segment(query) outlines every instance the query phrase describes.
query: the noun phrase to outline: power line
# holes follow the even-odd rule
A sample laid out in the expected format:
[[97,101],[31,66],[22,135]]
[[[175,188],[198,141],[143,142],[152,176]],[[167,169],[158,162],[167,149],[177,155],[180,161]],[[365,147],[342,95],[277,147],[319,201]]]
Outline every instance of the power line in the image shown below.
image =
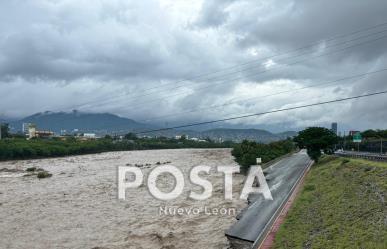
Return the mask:
[[[318,41],[305,46],[299,47],[299,48],[282,53],[271,56],[265,58],[257,59],[250,61],[237,65],[223,69],[215,71],[211,73],[204,74],[190,78],[185,79],[180,81],[164,84],[151,88],[143,90],[141,91],[143,92],[163,87],[167,85],[170,85],[188,81],[204,77],[209,75],[214,74],[225,71],[231,69],[239,67],[253,63],[257,63],[258,61],[262,61],[273,58],[281,56],[292,53],[318,45],[322,42],[327,42],[342,38],[359,33],[370,30],[387,25],[387,22],[379,24],[373,26],[361,29],[348,33],[334,36],[330,38],[326,39],[322,39]],[[79,108],[83,106],[102,101],[100,100],[93,100],[95,101],[91,101],[78,105],[77,107]],[[118,96],[116,97],[122,97],[130,95],[131,94],[126,93]],[[153,92],[156,93],[160,93],[158,92]],[[145,95],[140,95],[143,96],[147,96]],[[139,97],[141,96],[136,96]],[[75,107],[77,106],[72,106]]]
[[[324,48],[326,49],[334,47],[338,47],[345,44],[366,38],[370,37],[371,36],[381,34],[387,32],[387,30],[382,30],[377,32],[358,37],[354,39],[348,40],[350,41],[345,41],[327,46]],[[249,68],[247,68],[232,72],[220,76],[221,77],[233,75],[256,69],[255,67]],[[174,90],[175,90],[179,88],[188,86],[202,84],[208,82],[203,82],[201,83],[192,83],[180,85],[173,87],[173,89],[166,89],[163,91]],[[306,52],[299,54],[286,58],[282,59],[287,60],[296,58],[301,57],[305,55],[307,55],[311,53],[310,51],[306,51]],[[152,94],[156,93],[160,93],[160,91],[156,91],[158,92],[150,92],[152,93],[138,95],[133,97],[134,98],[152,95]],[[206,79],[206,81],[211,81],[219,78],[219,76],[218,77]],[[256,61],[255,63],[259,62],[262,63],[262,61]],[[221,81],[222,82],[227,79],[227,78]],[[281,60],[278,62],[282,62],[282,60]]]
[[210,75],[225,71],[242,66],[257,62],[258,61],[262,61],[270,59],[292,53],[319,45],[322,42],[327,42],[331,41],[348,36],[356,34],[383,26],[387,25],[387,21],[376,25],[361,29],[344,34],[332,36],[331,38],[326,39],[322,39],[317,41],[298,48],[274,55],[258,59],[252,60],[239,64],[211,72],[192,77],[188,78],[178,81],[160,85],[155,87],[143,90],[144,91],[146,91],[156,89],[162,87],[166,85],[170,85],[188,81],[190,81]]
[[[305,59],[291,63],[287,63],[276,67],[276,68],[267,69],[251,74],[240,76],[230,80],[237,80],[242,79],[248,77],[260,75],[280,68],[289,66],[294,65],[306,61],[310,59],[317,58],[332,54],[330,53],[325,53],[320,56],[316,56],[308,59],[309,58]],[[346,41],[328,46],[325,48],[331,48],[343,45],[344,44],[356,41],[361,39],[366,38],[383,33],[387,32],[387,30],[384,30],[362,36]],[[151,95],[157,93],[174,90],[186,86],[198,85],[203,84],[209,82],[202,82],[200,83],[193,83],[177,86],[172,89],[166,89],[156,92],[152,92],[147,94],[137,95],[129,99],[133,100],[142,97]],[[186,91],[178,93],[159,98],[154,99],[150,101],[146,101],[138,104],[135,106],[142,106],[146,103],[155,102],[163,99],[166,97],[172,97],[182,95],[186,93]],[[220,84],[229,83],[230,79],[225,78],[225,79],[218,81],[208,86],[198,88],[197,90],[207,89]],[[353,45],[355,46],[350,46],[346,48],[337,50],[339,52],[344,51],[350,48],[365,44],[366,43],[374,41],[375,40],[371,40],[361,43]],[[256,69],[254,68],[247,68],[245,69],[227,74],[228,75],[238,74],[247,71]],[[288,58],[284,58],[287,60],[296,58],[308,54],[309,52],[297,55]],[[106,100],[101,103],[108,103],[120,101],[117,99],[112,100]],[[118,96],[118,98],[127,96],[125,95]],[[207,80],[213,80],[217,78],[212,78]],[[335,52],[331,53],[334,54]]]
[[212,109],[216,109],[222,107],[228,106],[236,103],[243,102],[247,102],[252,100],[261,99],[287,93],[295,92],[315,87],[322,86],[332,85],[335,83],[347,80],[358,78],[362,78],[366,76],[387,71],[387,68],[386,68],[378,70],[364,73],[350,76],[331,81],[323,83],[316,84],[310,85],[303,87],[285,91],[282,91],[266,95],[258,96],[240,100],[231,101],[227,101],[223,104],[219,105],[215,105],[207,107],[192,109],[187,111],[163,115],[146,119],[140,120],[137,121],[141,122],[149,122],[149,121],[161,119],[180,115],[200,111]]
[[[247,77],[255,76],[263,74],[267,72],[268,72],[291,66],[307,61],[314,59],[320,58],[326,56],[336,54],[347,50],[355,47],[363,45],[380,40],[387,37],[387,35],[384,35],[377,38],[369,40],[349,46],[335,50],[315,56],[290,63],[286,64],[283,64],[275,68],[267,69],[248,75],[231,79],[228,81],[222,81],[216,84],[212,84],[212,85],[194,89],[195,91],[207,89],[213,87],[214,85],[221,84],[233,83],[233,80],[238,80]],[[182,92],[174,94],[173,94],[157,98],[151,100],[138,103],[134,104],[136,105],[131,105],[131,108],[137,108],[137,109],[144,106],[144,104],[160,101],[161,101],[168,98],[186,94],[186,92]],[[117,100],[111,99],[113,100],[107,100],[103,102],[105,104],[119,101]],[[103,105],[101,104],[99,105],[95,105],[98,106]],[[386,30],[382,32],[386,32],[387,30]]]
[[348,36],[356,34],[383,26],[387,25],[387,21],[376,25],[361,29],[344,34],[332,36],[332,37],[325,39],[321,39],[315,42],[297,48],[292,50],[289,50],[285,52],[270,56],[259,59],[251,60],[246,62],[229,67],[196,76],[184,79],[180,81],[174,82],[169,83],[158,86],[144,90],[145,91],[159,88],[164,86],[167,85],[175,84],[183,82],[190,81],[210,75],[225,71],[242,66],[257,62],[257,61],[262,61],[278,57],[292,53],[319,45],[322,42],[327,42],[331,41]]
[[253,114],[244,115],[221,119],[202,122],[194,123],[183,125],[165,128],[151,130],[140,132],[135,133],[137,134],[144,134],[154,132],[163,131],[182,128],[190,127],[221,122],[233,120],[246,118],[251,117],[264,115],[269,114],[282,112],[310,107],[345,101],[362,98],[378,95],[385,94],[387,93],[387,90],[383,91],[367,94],[344,98],[327,101],[310,104],[298,106],[287,108],[280,109],[257,113]]

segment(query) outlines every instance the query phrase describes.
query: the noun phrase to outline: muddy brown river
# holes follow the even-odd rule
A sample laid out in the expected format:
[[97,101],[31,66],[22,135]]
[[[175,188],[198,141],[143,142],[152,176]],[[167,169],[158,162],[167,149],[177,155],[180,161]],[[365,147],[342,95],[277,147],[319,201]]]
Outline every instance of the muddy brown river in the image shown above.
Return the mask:
[[[236,165],[228,149],[184,149],[180,150],[165,150],[114,152],[50,159],[0,162],[0,248],[128,248],[132,249],[149,248],[155,249],[162,248],[176,249],[185,248],[228,248],[228,242],[223,232],[235,221],[235,216],[245,205],[245,201],[238,199],[244,178],[239,174],[233,176],[233,190],[235,198],[231,201],[224,201],[223,174],[215,171],[216,166]],[[117,200],[117,167],[129,165],[140,167],[143,171],[145,177],[156,165],[161,164],[171,164],[181,169],[186,179],[183,194],[176,199],[168,202],[158,200],[150,195],[145,184],[136,189],[127,189],[126,200]],[[204,177],[213,183],[213,196],[205,201],[195,201],[187,198],[191,190],[200,192],[200,187],[192,185],[188,179],[190,168],[199,165],[212,166],[212,174]],[[31,167],[41,168],[52,174],[50,178],[38,179],[35,175],[27,176],[25,170]],[[170,188],[174,178],[169,175],[161,175],[158,183],[161,188]],[[173,210],[179,208],[187,211],[180,215],[160,212],[161,208]],[[226,214],[218,214],[203,210],[229,210]],[[203,211],[198,214],[188,211],[194,209]]]

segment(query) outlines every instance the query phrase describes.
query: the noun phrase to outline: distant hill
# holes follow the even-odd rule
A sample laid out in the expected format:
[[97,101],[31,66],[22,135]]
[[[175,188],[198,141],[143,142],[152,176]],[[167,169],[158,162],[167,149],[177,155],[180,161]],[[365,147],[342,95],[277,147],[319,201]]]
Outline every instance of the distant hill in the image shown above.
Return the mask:
[[22,131],[22,123],[33,123],[37,125],[38,129],[45,130],[50,130],[59,133],[63,130],[70,132],[77,130],[80,132],[93,132],[101,134],[111,133],[112,132],[123,133],[131,131],[137,131],[152,128],[149,126],[127,118],[120,117],[116,115],[108,113],[85,113],[74,111],[69,113],[63,112],[48,112],[38,113],[10,123],[13,131]]
[[244,140],[248,140],[266,143],[285,139],[289,137],[293,137],[297,135],[297,132],[293,131],[288,131],[280,133],[272,133],[268,131],[260,129],[245,129],[223,128],[217,128],[203,131],[181,130],[171,130],[151,133],[150,135],[155,136],[162,136],[171,137],[177,135],[186,135],[190,138],[197,138],[204,139],[209,138],[213,140],[220,141],[229,141],[240,142]]
[[206,131],[202,132],[202,135],[206,137],[211,137],[209,138],[215,139],[230,140],[239,142],[245,139],[250,140],[259,141],[263,141],[268,142],[278,140],[275,135],[265,130],[253,129],[232,129],[222,128],[220,129],[213,129]]
[[0,116],[0,123],[9,123],[11,119],[5,116]]
[[[108,113],[85,113],[77,111],[69,112],[47,112],[37,113],[19,120],[10,122],[11,132],[17,132],[22,130],[22,123],[33,123],[37,125],[38,129],[43,130],[50,130],[59,134],[64,130],[68,133],[81,132],[89,132],[101,135],[116,133],[123,134],[130,132],[136,132],[153,129],[157,129],[157,127],[137,122],[133,120]],[[245,139],[265,143],[284,139],[295,136],[297,132],[289,131],[276,134],[265,130],[255,129],[241,129],[219,128],[203,131],[181,130],[169,130],[150,133],[145,135],[156,136],[160,136],[173,137],[177,135],[187,135],[191,138],[195,137],[200,139],[209,138],[217,141],[222,140],[224,141],[229,140],[239,142]]]
[[278,134],[275,134],[265,130],[255,129],[212,129],[207,131],[201,132],[202,137],[208,137],[212,139],[232,140],[233,141],[240,142],[246,139],[249,140],[267,143],[268,142],[277,141],[282,139],[286,139],[288,137],[292,137],[296,135],[296,132],[286,132]]
[[290,138],[294,137],[298,135],[298,132],[294,131],[284,131],[286,132],[276,133],[276,135],[282,139],[285,139],[290,137]]

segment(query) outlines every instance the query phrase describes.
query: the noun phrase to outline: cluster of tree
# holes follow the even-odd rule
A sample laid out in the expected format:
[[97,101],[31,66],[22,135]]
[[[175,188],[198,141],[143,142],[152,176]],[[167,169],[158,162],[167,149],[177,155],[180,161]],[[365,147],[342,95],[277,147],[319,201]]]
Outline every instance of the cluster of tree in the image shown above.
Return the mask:
[[310,127],[300,132],[294,139],[300,149],[306,148],[309,156],[312,159],[317,163],[322,154],[321,152],[323,151],[327,154],[330,154],[334,152],[334,147],[338,142],[338,138],[336,134],[332,131],[328,129],[321,127]]
[[129,135],[126,137],[132,139],[116,140],[114,138],[108,137],[101,139],[84,141],[80,141],[74,138],[70,137],[65,140],[55,139],[33,139],[29,140],[18,138],[11,138],[0,140],[0,160],[25,159],[33,158],[50,157],[96,153],[111,151],[140,150],[151,149],[166,149],[189,148],[218,148],[231,147],[235,144],[231,142],[220,143],[206,142],[197,142],[189,140],[178,140],[166,138],[139,138]]
[[292,141],[288,139],[283,141],[273,142],[269,144],[264,144],[251,141],[244,140],[242,143],[235,145],[232,151],[232,155],[235,157],[235,161],[239,164],[246,170],[252,165],[256,165],[256,158],[261,158],[263,163],[270,161],[283,155],[287,154],[291,152],[295,149],[295,145]]
[[368,152],[379,153],[385,153],[387,150],[387,130],[374,130],[371,129],[361,132],[362,141],[359,143],[353,141],[353,136],[347,135],[349,136],[341,137],[339,139],[338,148],[341,148],[345,150],[356,150]]
[[367,130],[361,133],[362,137],[368,139],[378,139],[382,138],[387,139],[387,130],[375,130],[369,129],[371,130]]

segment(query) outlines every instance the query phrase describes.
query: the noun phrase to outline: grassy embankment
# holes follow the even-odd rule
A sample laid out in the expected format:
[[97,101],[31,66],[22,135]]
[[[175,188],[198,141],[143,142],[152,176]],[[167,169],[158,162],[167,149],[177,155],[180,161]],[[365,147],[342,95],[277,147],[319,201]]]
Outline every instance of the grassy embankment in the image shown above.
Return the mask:
[[274,248],[319,248],[323,249],[336,248],[358,248],[383,249],[387,248],[387,207],[386,203],[387,183],[387,163],[374,162],[357,159],[348,159],[325,156],[318,164],[314,165],[306,179],[302,192],[297,198],[284,223],[276,236]]

